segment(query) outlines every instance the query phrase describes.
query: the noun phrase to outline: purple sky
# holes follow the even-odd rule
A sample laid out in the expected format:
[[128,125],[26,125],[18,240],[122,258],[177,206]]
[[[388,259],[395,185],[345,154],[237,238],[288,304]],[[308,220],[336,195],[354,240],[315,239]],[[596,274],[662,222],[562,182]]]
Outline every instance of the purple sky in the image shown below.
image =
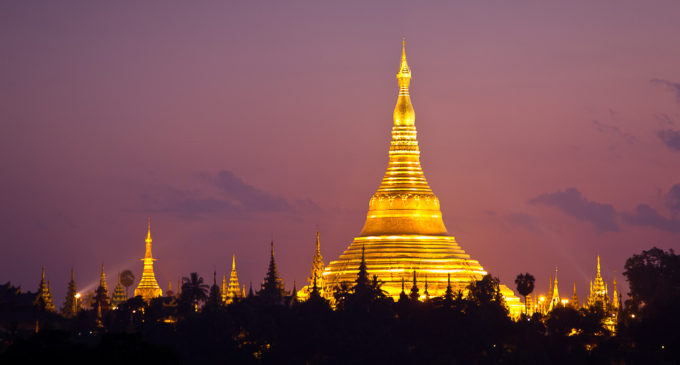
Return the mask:
[[316,229],[320,230],[325,262],[337,258],[362,228],[369,199],[385,172],[402,35],[407,37],[409,62],[413,73],[411,89],[425,174],[441,201],[447,229],[468,253],[512,288],[515,274],[528,271],[536,276],[538,290],[546,290],[548,277],[558,265],[561,292],[569,295],[574,281],[582,297],[594,272],[595,255],[600,252],[606,281],[616,272],[620,282],[626,257],[654,246],[680,249],[680,27],[678,2],[576,1],[560,6],[539,2],[472,2],[471,6],[448,1],[424,6],[411,2],[289,2],[272,4],[225,2],[22,2],[0,3],[0,238],[0,283],[9,280],[27,290],[37,290],[41,265],[46,264],[58,307],[62,305],[70,268],[75,265],[79,289],[93,289],[103,261],[113,287],[116,272],[128,268],[141,275],[146,219],[151,216],[157,278],[165,291],[168,282],[196,270],[210,282],[213,268],[221,275],[230,269],[231,255],[236,252],[241,283],[257,285],[265,275],[270,239],[275,239],[279,268],[289,289],[295,279],[300,288],[309,273]]

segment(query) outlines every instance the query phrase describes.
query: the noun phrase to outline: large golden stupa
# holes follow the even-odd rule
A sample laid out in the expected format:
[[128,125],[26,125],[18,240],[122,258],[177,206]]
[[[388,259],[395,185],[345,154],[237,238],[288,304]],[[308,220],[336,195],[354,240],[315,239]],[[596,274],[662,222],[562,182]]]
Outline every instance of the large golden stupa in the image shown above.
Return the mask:
[[[346,251],[335,261],[331,261],[323,273],[326,288],[330,290],[342,282],[352,282],[356,279],[363,246],[369,275],[376,275],[385,284],[381,287],[396,299],[402,290],[402,280],[410,281],[414,271],[422,294],[425,285],[430,296],[442,296],[446,290],[449,274],[454,291],[464,290],[472,280],[478,280],[487,273],[477,260],[471,259],[449,234],[443,222],[439,200],[432,191],[423,173],[419,159],[420,153],[416,136],[415,115],[409,93],[411,74],[407,61],[404,41],[402,50],[401,63],[397,78],[399,86],[398,98],[393,116],[394,122],[387,170],[379,188],[370,200],[366,222],[359,236],[355,238]],[[501,292],[514,315],[521,309],[520,301],[508,287],[501,285]]]

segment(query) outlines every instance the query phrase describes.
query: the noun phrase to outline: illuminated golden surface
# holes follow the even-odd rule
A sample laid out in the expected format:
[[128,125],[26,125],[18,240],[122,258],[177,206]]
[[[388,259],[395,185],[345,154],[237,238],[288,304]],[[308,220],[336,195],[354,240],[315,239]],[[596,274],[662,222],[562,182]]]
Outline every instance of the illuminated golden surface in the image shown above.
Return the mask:
[[[365,247],[365,258],[369,274],[378,276],[384,283],[382,288],[397,300],[401,291],[402,278],[407,278],[415,269],[418,282],[424,283],[427,277],[429,296],[443,296],[447,286],[447,276],[451,273],[451,283],[454,289],[463,291],[472,280],[478,280],[487,273],[478,261],[471,259],[448,233],[443,222],[439,201],[429,186],[420,165],[420,155],[415,124],[415,113],[410,99],[409,88],[412,73],[407,62],[404,42],[400,67],[397,77],[399,88],[398,97],[393,116],[394,121],[387,170],[377,192],[370,198],[366,222],[360,234],[338,260],[331,262],[323,272],[324,286],[328,291],[342,282],[353,282],[356,278],[361,257],[362,246]],[[520,312],[522,306],[519,300],[510,289],[502,285],[501,289],[513,315]]]
[[232,269],[230,275],[229,285],[225,288],[226,281],[226,277],[223,278],[222,301],[228,304],[233,302],[234,298],[239,298],[242,296],[241,289],[239,284],[237,272],[235,266],[235,255],[233,255],[232,260]]
[[152,256],[151,249],[152,240],[150,230],[150,221],[148,227],[148,231],[146,239],[146,246],[145,257],[141,260],[144,262],[143,267],[143,273],[139,284],[134,292],[134,296],[142,296],[143,300],[149,301],[153,298],[162,296],[162,290],[156,280],[153,268],[153,261],[155,261]]

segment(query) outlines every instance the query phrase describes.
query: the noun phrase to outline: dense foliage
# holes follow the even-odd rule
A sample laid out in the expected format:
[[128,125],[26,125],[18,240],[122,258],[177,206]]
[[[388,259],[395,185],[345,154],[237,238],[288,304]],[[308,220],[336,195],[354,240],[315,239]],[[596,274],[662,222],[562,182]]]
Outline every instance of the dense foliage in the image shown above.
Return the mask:
[[270,287],[226,306],[216,303],[217,293],[203,284],[203,279],[194,274],[185,279],[180,297],[161,297],[146,303],[139,297],[130,298],[116,309],[106,309],[101,298],[94,300],[103,310],[100,319],[96,310],[86,310],[69,319],[28,305],[22,307],[21,294],[7,285],[0,287],[0,363],[99,363],[192,364],[576,364],[675,364],[679,358],[678,325],[679,306],[678,255],[653,248],[627,260],[625,274],[631,284],[630,300],[621,314],[617,335],[611,334],[603,326],[604,311],[598,306],[580,309],[558,307],[545,316],[536,315],[514,321],[509,318],[500,293],[498,279],[490,275],[470,284],[466,294],[448,289],[446,295],[422,301],[412,293],[424,293],[424,283],[405,283],[402,295],[396,303],[382,291],[380,280],[363,266],[355,282],[343,284],[336,293],[334,310],[314,284],[308,301],[298,302],[292,296],[282,296],[274,269],[268,275]]

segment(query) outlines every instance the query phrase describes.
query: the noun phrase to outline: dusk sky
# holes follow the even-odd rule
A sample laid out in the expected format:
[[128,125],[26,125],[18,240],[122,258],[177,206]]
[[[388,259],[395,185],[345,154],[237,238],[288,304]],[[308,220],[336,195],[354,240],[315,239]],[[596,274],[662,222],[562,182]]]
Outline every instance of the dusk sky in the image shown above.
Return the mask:
[[9,1],[0,3],[0,185],[0,278],[33,292],[38,288],[41,266],[45,264],[57,307],[62,305],[71,266],[80,290],[93,290],[103,261],[112,289],[117,271],[130,269],[141,278],[147,217],[151,217],[156,276],[162,288],[195,270],[212,283],[212,271],[227,275],[235,252],[240,282],[257,288],[267,269],[270,240],[275,240],[278,267],[288,289],[304,285],[311,269],[315,230],[319,230],[325,264],[337,258],[361,230],[370,199],[386,169],[402,37],[406,36],[408,61],[413,74],[411,89],[424,173],[441,202],[445,225],[463,249],[513,290],[516,274],[530,271],[537,279],[537,291],[546,291],[548,277],[558,267],[559,293],[570,295],[574,281],[582,299],[594,274],[596,254],[600,253],[605,281],[621,276],[626,258],[650,247],[680,248],[680,1],[572,1],[559,6],[552,2],[398,2],[173,2]]

